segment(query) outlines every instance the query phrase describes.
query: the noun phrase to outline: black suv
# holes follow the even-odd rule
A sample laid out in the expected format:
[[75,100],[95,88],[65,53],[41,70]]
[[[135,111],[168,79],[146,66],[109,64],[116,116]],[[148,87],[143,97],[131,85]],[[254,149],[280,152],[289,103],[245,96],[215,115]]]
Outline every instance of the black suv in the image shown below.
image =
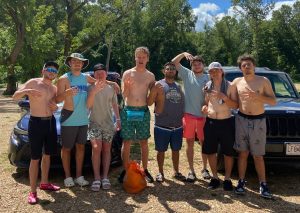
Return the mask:
[[[255,73],[258,75],[263,76],[269,79],[277,99],[277,104],[274,106],[265,105],[265,110],[267,129],[266,159],[290,160],[300,163],[300,97],[290,77],[287,73],[279,71],[272,71],[267,68],[256,68]],[[232,81],[237,77],[241,77],[243,72],[237,67],[223,67],[225,73],[225,77],[227,80]]]

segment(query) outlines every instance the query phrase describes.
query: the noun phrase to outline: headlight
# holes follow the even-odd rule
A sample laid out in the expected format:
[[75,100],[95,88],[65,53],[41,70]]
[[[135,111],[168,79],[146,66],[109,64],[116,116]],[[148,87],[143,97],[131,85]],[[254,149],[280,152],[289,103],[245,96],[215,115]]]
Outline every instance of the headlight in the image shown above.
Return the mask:
[[13,143],[18,146],[21,141],[25,142],[29,142],[28,133],[27,131],[23,130],[16,126],[15,127],[12,134],[11,135],[11,139],[12,143]]

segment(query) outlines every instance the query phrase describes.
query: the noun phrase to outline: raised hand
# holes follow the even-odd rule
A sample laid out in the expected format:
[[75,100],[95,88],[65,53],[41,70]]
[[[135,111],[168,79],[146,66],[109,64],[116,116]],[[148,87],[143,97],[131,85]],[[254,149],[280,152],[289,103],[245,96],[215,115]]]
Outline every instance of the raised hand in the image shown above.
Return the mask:
[[102,90],[106,85],[106,81],[96,80],[95,85],[94,83],[94,88],[93,88],[95,93],[96,93]]
[[208,113],[208,107],[209,106],[206,105],[202,106],[201,112],[205,115],[209,114]]
[[244,99],[249,100],[254,100],[258,98],[259,94],[251,89],[247,87],[245,89],[248,91],[244,91],[242,95],[244,98]]
[[184,55],[187,60],[192,61],[194,58],[194,56],[189,53],[185,52]]
[[53,112],[57,110],[58,108],[56,104],[52,99],[48,104],[49,107],[51,112]]
[[42,95],[42,94],[39,90],[33,89],[27,89],[26,92],[27,95],[34,98],[41,97]]
[[127,76],[124,80],[124,87],[129,89],[130,88],[133,86],[134,82],[133,78],[131,76]]
[[75,85],[74,87],[72,87],[66,90],[65,93],[66,96],[73,96],[77,95],[78,91],[78,89]]

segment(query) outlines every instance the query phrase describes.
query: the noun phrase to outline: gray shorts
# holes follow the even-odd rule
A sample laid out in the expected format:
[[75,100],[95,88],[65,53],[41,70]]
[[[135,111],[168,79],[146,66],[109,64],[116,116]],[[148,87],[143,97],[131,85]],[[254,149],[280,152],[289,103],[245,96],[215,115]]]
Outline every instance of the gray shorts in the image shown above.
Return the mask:
[[266,120],[264,116],[265,115],[252,116],[248,116],[239,112],[235,117],[235,129],[236,127],[235,136],[235,140],[234,149],[238,151],[250,151],[251,154],[255,156],[261,156],[265,155],[266,135]]
[[81,144],[85,144],[87,140],[87,132],[88,126],[86,125],[82,126],[61,126],[61,130],[62,146],[66,148],[72,149],[75,144],[76,143]]
[[115,133],[115,129],[114,128],[110,128],[110,129],[106,127],[106,128],[96,123],[92,122],[90,122],[88,130],[88,139],[93,140],[99,140],[103,142],[112,142]]

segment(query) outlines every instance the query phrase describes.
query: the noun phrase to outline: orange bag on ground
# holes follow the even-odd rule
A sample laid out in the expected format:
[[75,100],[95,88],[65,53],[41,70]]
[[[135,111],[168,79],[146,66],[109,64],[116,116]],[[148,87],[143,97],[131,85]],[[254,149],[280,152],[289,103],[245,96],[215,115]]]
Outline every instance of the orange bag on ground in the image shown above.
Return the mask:
[[147,184],[145,179],[145,175],[143,170],[140,166],[136,161],[131,161],[128,166],[126,170],[126,174],[124,178],[123,183],[124,190],[128,193],[138,193],[142,191],[142,190],[146,188]]

